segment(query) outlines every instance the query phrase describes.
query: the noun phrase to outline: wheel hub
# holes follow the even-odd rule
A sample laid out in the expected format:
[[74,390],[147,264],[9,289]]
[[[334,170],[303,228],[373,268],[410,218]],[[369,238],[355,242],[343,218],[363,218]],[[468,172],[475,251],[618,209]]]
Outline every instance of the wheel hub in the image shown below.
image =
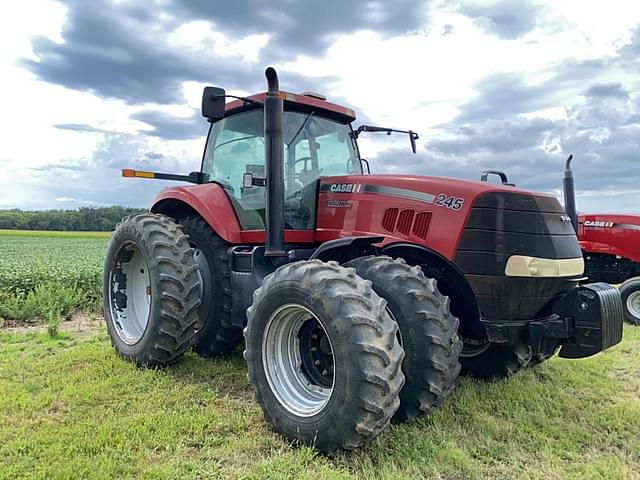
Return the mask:
[[301,365],[303,373],[316,384],[320,385],[327,388],[331,387],[333,380],[333,357],[329,340],[319,323],[313,319],[308,319],[303,324],[298,334],[300,343]]

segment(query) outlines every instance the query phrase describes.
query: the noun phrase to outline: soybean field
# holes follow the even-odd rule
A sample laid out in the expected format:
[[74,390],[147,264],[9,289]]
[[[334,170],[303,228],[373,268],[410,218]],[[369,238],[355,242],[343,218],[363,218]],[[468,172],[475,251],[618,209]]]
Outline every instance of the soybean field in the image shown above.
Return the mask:
[[20,322],[39,317],[54,323],[77,310],[95,310],[100,307],[103,261],[110,235],[110,232],[53,232],[0,230],[0,320],[12,322]]

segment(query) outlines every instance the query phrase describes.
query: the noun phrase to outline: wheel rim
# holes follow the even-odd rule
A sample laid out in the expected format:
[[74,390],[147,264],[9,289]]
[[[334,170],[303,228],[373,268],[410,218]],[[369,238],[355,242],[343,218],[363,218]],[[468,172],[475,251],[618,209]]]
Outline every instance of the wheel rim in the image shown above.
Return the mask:
[[132,345],[140,341],[145,332],[149,322],[151,299],[151,284],[148,266],[145,258],[140,249],[134,243],[130,242],[123,245],[118,251],[115,257],[114,267],[109,276],[109,304],[112,322],[119,337],[125,344]]
[[633,292],[627,297],[626,303],[627,309],[635,318],[640,319],[640,289],[639,291]]
[[490,342],[486,339],[475,339],[460,337],[463,342],[463,347],[461,352],[460,357],[467,358],[474,357],[480,355],[486,351],[490,346]]
[[280,307],[271,315],[265,328],[262,345],[262,355],[263,367],[270,387],[280,404],[290,412],[301,417],[310,417],[320,412],[330,400],[335,384],[333,347],[324,327],[315,315],[306,307],[296,304],[288,304]]

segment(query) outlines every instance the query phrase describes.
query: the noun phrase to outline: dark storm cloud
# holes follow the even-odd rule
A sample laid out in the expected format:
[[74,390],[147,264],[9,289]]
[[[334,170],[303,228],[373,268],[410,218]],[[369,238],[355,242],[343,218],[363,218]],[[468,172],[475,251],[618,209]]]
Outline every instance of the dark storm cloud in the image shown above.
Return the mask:
[[554,105],[554,100],[560,92],[552,81],[544,84],[530,86],[525,84],[525,77],[519,74],[512,73],[491,76],[475,85],[478,92],[477,98],[462,107],[463,112],[457,119],[458,124],[488,119],[511,118],[515,115],[538,110]]
[[629,93],[620,82],[613,82],[609,83],[596,84],[586,90],[584,94],[586,97],[601,98],[616,98],[625,100],[629,98]]
[[[333,35],[369,28],[384,34],[395,35],[418,27],[424,21],[423,6],[412,1],[380,2],[362,1],[345,3],[339,0],[317,2],[293,2],[282,0],[267,3],[253,0],[220,3],[194,0],[165,3],[136,0],[125,2],[71,0],[65,3],[69,14],[62,33],[64,42],[60,43],[41,37],[33,38],[33,50],[39,60],[24,59],[21,64],[44,81],[83,91],[90,91],[104,97],[123,99],[129,103],[183,103],[181,82],[188,80],[214,83],[225,87],[253,91],[264,90],[263,68],[267,64],[292,60],[297,54],[322,54]],[[227,34],[232,40],[244,35],[267,33],[272,40],[263,50],[259,63],[252,64],[220,56],[213,45],[206,56],[167,45],[166,35],[185,22],[196,20],[212,22],[214,30]],[[294,91],[316,89],[332,77],[316,78],[289,75],[282,86]]]
[[342,0],[311,0],[307,1],[273,0],[266,2],[262,0],[237,0],[220,5],[208,0],[174,1],[174,11],[185,20],[208,20],[215,23],[216,29],[231,34],[251,34],[268,33],[274,38],[268,47],[267,57],[276,59],[299,54],[320,55],[328,45],[329,40],[335,35],[367,29],[373,30],[381,34],[394,36],[416,29],[425,22],[425,2],[413,0],[376,1],[366,0],[353,0],[346,2]]
[[214,79],[221,83],[242,78],[248,68],[239,64],[221,60],[212,54],[210,58],[198,58],[192,54],[167,47],[164,36],[168,29],[178,26],[175,22],[160,20],[161,9],[139,1],[116,3],[106,0],[87,1],[74,0],[64,3],[68,10],[68,18],[62,32],[64,43],[57,43],[42,37],[35,37],[32,42],[33,49],[39,60],[24,59],[21,63],[44,81],[83,91],[91,91],[101,96],[122,99],[130,103],[182,103],[181,82],[187,80],[204,81]]
[[472,18],[487,31],[507,39],[515,39],[525,34],[534,28],[541,9],[531,2],[522,0],[502,0],[493,4],[487,5],[483,5],[471,2],[463,2],[460,8],[461,12]]
[[462,125],[456,121],[443,126],[439,133],[443,138],[425,138],[425,144],[417,158],[404,150],[388,150],[372,161],[372,170],[377,171],[383,170],[393,173],[406,172],[477,180],[484,169],[498,169],[508,172],[510,180],[525,188],[540,190],[560,189],[563,163],[569,153],[575,154],[574,169],[579,191],[637,191],[640,163],[640,120],[636,107],[630,103],[603,103],[601,97],[587,96],[586,101],[567,108],[567,120],[553,120],[517,117],[497,120],[470,114],[466,117],[477,119]]
[[193,111],[192,115],[185,117],[178,117],[159,111],[148,110],[132,114],[130,118],[141,121],[153,127],[150,132],[144,132],[148,135],[168,140],[183,140],[197,138],[202,138],[207,133],[208,124],[198,111]]

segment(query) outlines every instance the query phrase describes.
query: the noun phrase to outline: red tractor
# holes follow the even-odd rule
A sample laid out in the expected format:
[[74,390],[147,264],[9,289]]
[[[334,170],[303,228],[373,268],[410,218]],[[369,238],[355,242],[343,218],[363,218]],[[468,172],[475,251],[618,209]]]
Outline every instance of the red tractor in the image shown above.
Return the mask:
[[610,214],[576,214],[575,197],[571,164],[573,156],[569,156],[565,164],[564,185],[565,202],[568,213],[571,217],[578,236],[585,260],[585,273],[591,280],[619,284],[626,319],[632,324],[640,325],[640,215]]
[[[187,181],[195,185],[162,191],[148,213],[125,218],[118,226],[108,248],[104,278],[104,309],[110,338],[119,354],[139,365],[152,367],[170,365],[191,347],[208,358],[232,353],[244,339],[249,376],[267,421],[284,436],[327,452],[358,447],[376,437],[391,420],[403,421],[431,411],[448,397],[460,372],[480,378],[503,377],[546,360],[557,351],[562,358],[588,357],[620,342],[622,334],[622,304],[618,290],[605,283],[581,285],[584,265],[580,247],[565,211],[554,197],[501,185],[413,175],[364,175],[356,138],[363,132],[393,130],[366,125],[352,130],[355,112],[312,93],[293,94],[280,91],[276,71],[267,70],[268,92],[225,103],[225,90],[208,86],[203,93],[202,112],[211,124],[200,170],[187,176],[125,170],[123,176]],[[407,131],[413,147],[418,135]]]

